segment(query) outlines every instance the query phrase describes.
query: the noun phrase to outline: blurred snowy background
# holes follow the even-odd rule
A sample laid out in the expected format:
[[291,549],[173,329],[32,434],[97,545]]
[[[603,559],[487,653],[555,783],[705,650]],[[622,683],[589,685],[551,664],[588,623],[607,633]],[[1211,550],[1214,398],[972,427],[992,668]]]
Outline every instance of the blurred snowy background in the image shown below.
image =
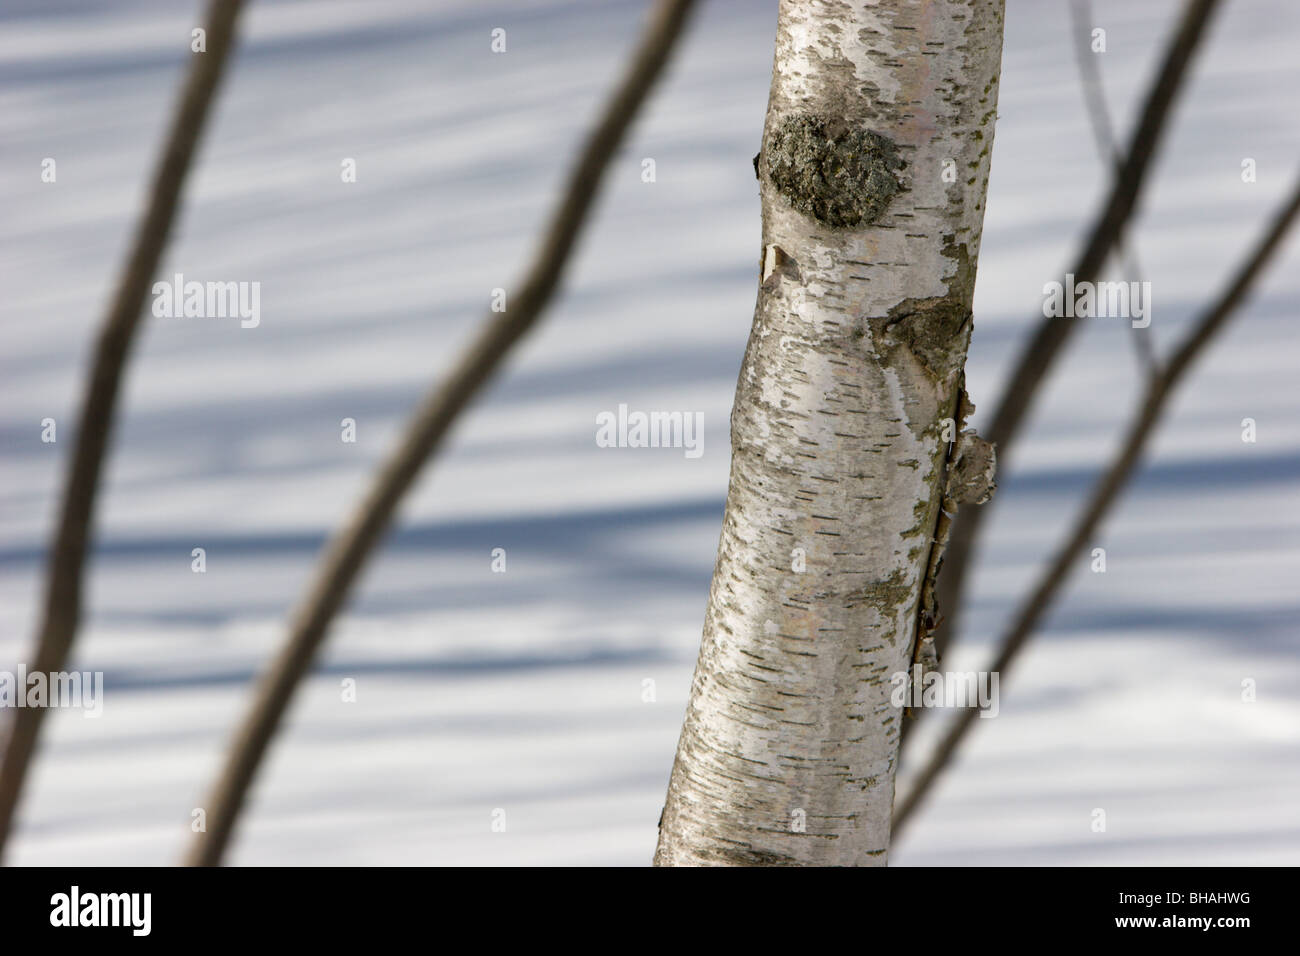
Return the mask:
[[[278,643],[326,535],[346,516],[424,388],[448,367],[500,287],[518,275],[575,149],[636,35],[646,3],[597,0],[431,3],[418,0],[254,0],[160,276],[261,282],[262,323],[147,318],[129,373],[101,501],[85,620],[73,667],[106,672],[102,719],[61,710],[48,722],[8,860],[20,864],[175,863],[255,676]],[[753,171],[770,76],[775,0],[709,0],[613,169],[562,296],[420,482],[299,697],[259,779],[230,859],[237,864],[644,864],[649,861],[698,641],[727,483],[729,407],[756,292],[759,214]],[[1138,480],[1104,531],[1109,573],[1090,574],[1083,556],[1067,596],[1003,690],[1001,717],[985,722],[891,859],[898,864],[1297,863],[1300,859],[1300,321],[1300,242],[1289,242],[1247,308],[1189,379]],[[133,229],[202,5],[172,0],[6,0],[0,15],[0,669],[14,670],[30,654],[43,566],[93,334]],[[1153,340],[1166,350],[1222,282],[1289,186],[1300,154],[1300,4],[1238,0],[1221,11],[1195,64],[1146,194],[1133,240],[1154,293]],[[1106,184],[1082,103],[1066,3],[1010,0],[1001,99],[968,377],[981,416],[989,414],[1049,282],[1064,270]],[[954,668],[976,668],[1111,449],[1138,391],[1137,363],[1125,320],[1087,321],[1004,473]],[[1096,2],[1109,45],[1099,64],[1118,127],[1127,131],[1179,7],[1173,2]],[[597,448],[595,415],[618,407],[704,412],[705,451]],[[489,52],[492,28],[507,29],[508,53]],[[340,703],[342,678],[358,679],[357,703]],[[58,420],[58,444],[39,441],[44,417]],[[40,182],[42,158],[57,159],[57,185]],[[340,183],[342,158],[357,159],[358,182]],[[342,418],[357,420],[357,444],[340,442]],[[207,573],[190,572],[192,548],[207,549]],[[1092,808],[1107,810],[1107,833],[1090,832]],[[1257,160],[1258,182],[1241,182],[1242,158]],[[641,182],[641,158],[656,159],[657,182]],[[1258,443],[1242,443],[1244,417],[1257,419]],[[496,547],[507,549],[507,574],[489,570]],[[1240,701],[1244,678],[1258,682],[1258,702]],[[493,809],[506,809],[507,832],[490,832]]]

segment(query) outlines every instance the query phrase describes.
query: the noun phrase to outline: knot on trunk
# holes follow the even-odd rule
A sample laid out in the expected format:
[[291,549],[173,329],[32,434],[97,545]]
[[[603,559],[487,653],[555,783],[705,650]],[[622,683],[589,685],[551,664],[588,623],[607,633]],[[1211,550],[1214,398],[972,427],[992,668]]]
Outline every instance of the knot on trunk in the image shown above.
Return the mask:
[[764,149],[770,182],[797,210],[827,225],[839,228],[866,225],[878,220],[893,197],[904,187],[896,175],[906,164],[890,139],[869,130],[855,129],[841,119],[808,115],[787,116],[771,135]]

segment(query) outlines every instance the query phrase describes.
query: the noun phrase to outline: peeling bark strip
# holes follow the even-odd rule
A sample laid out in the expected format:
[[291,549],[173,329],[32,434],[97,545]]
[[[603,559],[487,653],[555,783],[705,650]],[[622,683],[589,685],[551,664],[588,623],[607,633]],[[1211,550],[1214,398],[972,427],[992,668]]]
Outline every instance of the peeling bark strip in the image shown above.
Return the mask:
[[910,665],[948,466],[943,420],[954,417],[971,326],[970,313],[993,134],[1002,41],[1003,0],[882,0],[876,3],[781,0],[772,86],[758,168],[763,212],[761,285],[732,415],[733,458],[727,506],[692,692],[664,809],[656,864],[883,865],[887,855],[900,715],[890,704],[891,675]]

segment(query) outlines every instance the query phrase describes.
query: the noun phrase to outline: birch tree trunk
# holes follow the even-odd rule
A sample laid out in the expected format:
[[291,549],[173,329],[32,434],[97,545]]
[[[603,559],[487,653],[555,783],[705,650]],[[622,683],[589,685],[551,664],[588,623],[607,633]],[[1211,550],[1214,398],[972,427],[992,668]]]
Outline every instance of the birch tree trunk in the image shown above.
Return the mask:
[[660,827],[657,865],[884,865],[887,857],[901,712],[893,703],[894,675],[908,671],[932,608],[928,598],[947,520],[941,520],[959,465],[964,366],[996,108],[1003,30],[1003,0],[780,0],[772,88],[758,163],[763,215],[761,279],[755,314],[732,414],[732,460],[729,493],[697,667]]

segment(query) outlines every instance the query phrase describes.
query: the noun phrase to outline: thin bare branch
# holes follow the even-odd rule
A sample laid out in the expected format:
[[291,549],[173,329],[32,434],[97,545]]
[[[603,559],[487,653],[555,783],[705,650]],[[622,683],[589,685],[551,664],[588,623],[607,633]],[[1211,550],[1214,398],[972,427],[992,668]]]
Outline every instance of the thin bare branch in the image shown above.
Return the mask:
[[[1074,0],[1071,6],[1075,56],[1083,96],[1099,158],[1118,175],[1122,167],[1123,157],[1118,148],[1111,117],[1106,101],[1097,54],[1091,50],[1091,32],[1094,21],[1091,0]],[[1115,243],[1116,258],[1122,263],[1128,281],[1141,281],[1142,272],[1135,247],[1127,229],[1121,229]],[[1151,331],[1148,327],[1129,330],[1141,368],[1148,373],[1156,366]]]
[[[1273,255],[1300,211],[1300,178],[1285,203],[1216,302],[1196,320],[1193,329],[1163,368],[1152,375],[1142,404],[1129,429],[1122,448],[1097,484],[1064,544],[1059,548],[1028,600],[1020,608],[989,669],[1004,681],[1010,668],[1066,582],[1078,555],[1086,546],[1132,476],[1173,391],[1191,365],[1248,297],[1252,284]],[[979,710],[969,707],[959,712],[894,814],[893,839],[897,837],[930,792],[974,722]]]
[[286,708],[357,576],[389,524],[395,508],[455,420],[540,315],[560,282],[572,249],[596,195],[603,172],[668,59],[694,5],[694,0],[661,0],[656,4],[632,61],[587,140],[520,290],[512,296],[508,312],[493,314],[446,379],[431,389],[408,426],[400,445],[390,457],[350,520],[332,539],[309,590],[294,616],[289,638],[256,689],[254,701],[235,738],[221,774],[207,802],[207,832],[199,834],[187,860],[190,865],[217,865],[223,856],[248,789]]
[[[1156,79],[1148,94],[1124,161],[1117,172],[1106,205],[1094,223],[1084,249],[1071,270],[1076,281],[1095,280],[1132,215],[1172,107],[1193,56],[1206,31],[1219,0],[1190,0],[1166,52]],[[1041,318],[1032,339],[1008,379],[1008,384],[985,437],[997,446],[1000,461],[1006,461],[1038,389],[1075,330],[1077,318]],[[961,509],[954,521],[937,587],[937,605],[947,619],[936,634],[936,645],[941,654],[955,636],[973,547],[988,510],[987,506]]]
[[1100,158],[1117,173],[1122,165],[1123,157],[1119,150],[1105,98],[1096,54],[1091,50],[1091,31],[1095,22],[1090,0],[1073,0],[1071,7],[1072,36],[1075,58],[1088,117]]
[[[155,172],[147,209],[137,228],[132,247],[98,337],[89,379],[83,397],[77,435],[64,490],[59,524],[51,549],[37,650],[29,671],[48,673],[64,669],[79,625],[83,569],[90,539],[100,473],[108,445],[121,378],[143,308],[178,207],[181,191],[233,45],[235,25],[244,0],[211,0],[206,17],[207,53],[194,53],[186,85],[175,108],[167,141]],[[17,708],[0,767],[0,853],[12,826],[14,814],[46,709]]]

